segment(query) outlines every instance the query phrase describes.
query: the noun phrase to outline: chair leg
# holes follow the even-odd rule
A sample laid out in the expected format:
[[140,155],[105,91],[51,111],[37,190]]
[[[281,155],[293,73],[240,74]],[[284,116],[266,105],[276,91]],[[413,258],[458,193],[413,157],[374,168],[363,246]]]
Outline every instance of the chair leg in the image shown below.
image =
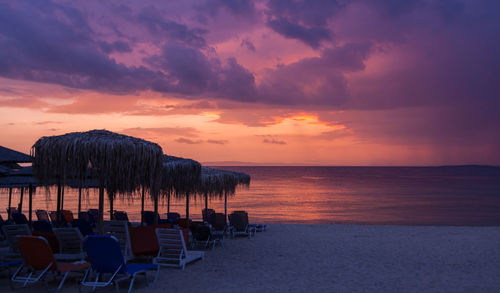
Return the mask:
[[136,275],[135,273],[132,277],[131,281],[130,282],[128,293],[130,293],[132,290]]
[[64,275],[57,289],[57,291],[60,291],[70,271],[67,271]]

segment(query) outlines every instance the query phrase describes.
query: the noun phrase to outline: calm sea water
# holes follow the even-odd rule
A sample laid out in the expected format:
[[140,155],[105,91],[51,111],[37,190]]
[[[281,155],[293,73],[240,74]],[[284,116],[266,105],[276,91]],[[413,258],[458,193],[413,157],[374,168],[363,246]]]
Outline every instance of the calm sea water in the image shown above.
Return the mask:
[[[252,222],[283,223],[346,223],[369,224],[414,225],[500,225],[500,167],[465,166],[465,167],[277,167],[220,167],[250,174],[252,178],[250,189],[239,190],[228,202],[228,210],[248,210]],[[138,220],[140,212],[140,200],[115,200],[115,209],[126,210],[132,220]],[[55,209],[55,191],[48,196],[44,189],[39,189],[35,197],[34,208]],[[66,191],[64,208],[77,211],[77,193],[73,191]],[[190,213],[192,218],[199,220],[204,203],[202,199],[191,200]],[[97,194],[91,191],[84,196],[83,209],[97,208]],[[185,214],[185,200],[173,200],[170,210]],[[224,211],[223,200],[214,199],[209,201],[209,206],[220,212]],[[0,199],[3,207],[7,206],[7,192],[2,191]],[[16,205],[19,200],[19,194],[16,190],[12,199]],[[162,202],[160,209],[162,213],[166,212],[166,202]],[[146,204],[146,209],[152,210],[152,204],[149,200]],[[23,210],[27,210],[28,204],[25,196]],[[1,211],[5,217],[5,207]]]

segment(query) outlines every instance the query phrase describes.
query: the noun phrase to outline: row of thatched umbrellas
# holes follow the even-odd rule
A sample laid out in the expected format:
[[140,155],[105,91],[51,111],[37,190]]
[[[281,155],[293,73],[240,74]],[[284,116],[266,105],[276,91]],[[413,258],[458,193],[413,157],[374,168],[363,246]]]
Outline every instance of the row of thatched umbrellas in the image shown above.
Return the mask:
[[[154,143],[140,139],[103,130],[93,130],[86,132],[76,132],[58,136],[42,137],[32,146],[33,170],[32,182],[25,181],[22,186],[3,184],[1,180],[14,177],[13,171],[8,176],[0,177],[0,188],[13,187],[28,187],[30,191],[30,221],[31,219],[31,194],[34,186],[58,186],[57,201],[57,210],[61,212],[64,193],[64,185],[79,189],[79,211],[80,207],[82,188],[99,188],[99,231],[102,232],[102,228],[104,208],[104,190],[110,201],[110,211],[113,211],[113,200],[118,194],[133,197],[137,194],[141,193],[141,207],[144,211],[144,200],[146,192],[153,198],[155,215],[158,215],[158,202],[160,197],[167,197],[168,203],[168,211],[170,211],[170,196],[181,197],[186,198],[186,217],[189,218],[189,196],[204,195],[207,207],[208,197],[225,197],[225,211],[227,215],[227,197],[234,195],[237,185],[248,186],[251,178],[246,174],[203,167],[197,161],[164,155],[161,147]],[[26,173],[30,172],[25,168],[21,168]]]

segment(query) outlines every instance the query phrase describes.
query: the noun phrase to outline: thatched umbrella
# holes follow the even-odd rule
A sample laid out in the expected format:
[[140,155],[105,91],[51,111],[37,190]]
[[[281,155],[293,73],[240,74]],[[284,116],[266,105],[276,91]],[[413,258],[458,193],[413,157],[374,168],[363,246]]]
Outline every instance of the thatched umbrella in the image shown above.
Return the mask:
[[104,201],[104,188],[111,198],[118,193],[131,195],[142,187],[148,189],[153,197],[158,196],[162,169],[162,150],[159,145],[140,139],[103,130],[94,130],[86,132],[76,132],[58,136],[44,137],[38,140],[32,147],[32,153],[34,157],[33,165],[35,176],[43,184],[51,184],[53,178],[58,178],[63,183],[69,178],[84,180],[89,168],[94,172],[99,181],[99,232],[102,233]]
[[223,195],[225,202],[225,214],[227,217],[227,197],[235,194],[237,186],[241,186],[248,187],[250,183],[250,176],[244,173],[225,170],[221,170],[207,167],[202,167],[202,174],[200,184],[198,187],[198,194],[203,194],[205,198],[205,208],[208,208],[208,196],[221,198]]
[[[0,174],[5,176],[9,174],[12,169],[19,169],[20,167],[17,163],[27,163],[32,162],[32,157],[26,154],[1,146],[0,147]],[[10,220],[10,209],[12,194],[12,187],[9,187],[8,217]],[[21,188],[21,196],[23,193],[25,189]],[[22,195],[21,197],[21,207],[22,205]]]
[[191,194],[196,194],[197,187],[200,181],[201,175],[201,164],[195,160],[165,155],[163,158],[163,175],[161,184],[162,194],[167,197],[167,212],[170,212],[170,197],[172,194],[178,197],[185,197],[186,201],[186,218],[189,219],[189,200]]
[[0,189],[9,189],[9,218],[10,216],[11,194],[12,188],[19,188],[21,191],[21,196],[20,201],[19,212],[22,212],[22,206],[24,190],[26,188],[28,188],[29,202],[29,216],[28,216],[30,227],[32,222],[32,198],[34,190],[39,184],[36,179],[31,175],[33,175],[31,167],[21,167],[18,169],[14,169],[9,173],[5,176],[0,177]]

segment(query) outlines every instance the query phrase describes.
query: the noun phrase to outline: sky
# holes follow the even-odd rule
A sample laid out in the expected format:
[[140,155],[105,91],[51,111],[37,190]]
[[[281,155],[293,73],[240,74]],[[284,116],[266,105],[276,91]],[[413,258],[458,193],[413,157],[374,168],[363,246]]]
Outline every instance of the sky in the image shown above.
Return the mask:
[[289,0],[250,1],[240,0],[180,1],[0,1],[0,145],[28,153],[37,138],[70,132],[104,129],[138,137],[158,143],[166,154],[186,157],[210,164],[297,165],[446,165],[479,164],[500,165],[500,2],[495,0],[462,1],[458,0],[328,0],[293,1]]

